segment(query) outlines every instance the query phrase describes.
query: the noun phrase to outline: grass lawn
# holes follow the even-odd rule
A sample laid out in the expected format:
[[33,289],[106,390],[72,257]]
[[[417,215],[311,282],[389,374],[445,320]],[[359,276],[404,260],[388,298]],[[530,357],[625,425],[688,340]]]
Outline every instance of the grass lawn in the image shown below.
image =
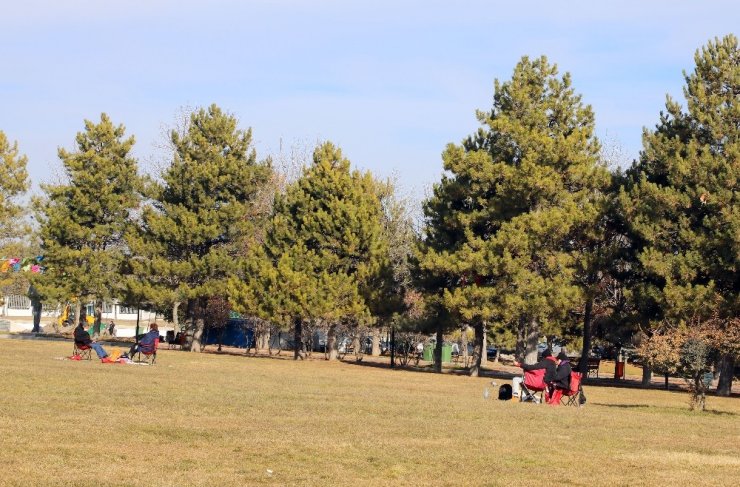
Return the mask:
[[[738,485],[740,477],[740,400],[708,397],[706,413],[690,413],[687,393],[586,386],[588,404],[583,408],[557,408],[497,400],[489,379],[442,375],[315,360],[296,363],[291,360],[160,350],[156,366],[139,366],[56,360],[71,353],[72,342],[0,340],[0,466],[0,485],[38,486],[43,485],[163,486],[342,485],[580,485]],[[486,386],[491,389],[491,399],[482,398]]]

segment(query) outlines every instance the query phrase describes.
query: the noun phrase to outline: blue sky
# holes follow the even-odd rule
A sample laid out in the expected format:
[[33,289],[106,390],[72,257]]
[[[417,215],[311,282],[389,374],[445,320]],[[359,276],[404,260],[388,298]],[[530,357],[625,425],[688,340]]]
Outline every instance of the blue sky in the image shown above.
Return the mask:
[[545,56],[572,74],[574,87],[595,110],[599,137],[622,148],[622,158],[627,162],[638,155],[642,128],[655,126],[667,92],[681,99],[682,70],[692,70],[694,51],[713,37],[737,32],[740,25],[740,1],[576,1],[572,2],[394,1],[351,2],[341,1],[132,0],[111,2],[101,0],[7,1],[0,8],[0,128],[27,154],[34,188],[61,173],[57,147],[73,148],[75,134],[83,128],[83,119],[97,119],[103,111],[137,138],[135,154],[149,171],[167,159],[161,148],[164,127],[173,124],[180,108],[217,104],[238,117],[243,128],[252,127],[259,156],[274,155],[293,146],[304,147],[322,139],[336,142],[356,166],[386,177],[395,173],[405,190],[418,197],[441,176],[441,152],[447,142],[457,142],[477,128],[474,111],[491,107],[494,79],[507,80],[521,55]]

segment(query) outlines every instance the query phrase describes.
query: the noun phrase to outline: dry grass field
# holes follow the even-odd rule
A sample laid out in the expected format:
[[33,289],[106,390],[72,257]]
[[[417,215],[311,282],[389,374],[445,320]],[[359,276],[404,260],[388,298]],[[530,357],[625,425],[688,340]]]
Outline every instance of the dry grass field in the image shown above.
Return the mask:
[[[740,400],[709,397],[707,413],[688,412],[686,393],[587,386],[588,403],[581,409],[498,401],[489,379],[393,370],[372,366],[311,360],[303,362],[274,358],[188,353],[161,349],[155,367],[58,360],[71,352],[71,343],[30,340],[0,340],[0,466],[0,486],[237,486],[270,485],[470,486],[477,485],[737,485],[740,478]],[[488,386],[492,397],[485,401],[482,391]]]

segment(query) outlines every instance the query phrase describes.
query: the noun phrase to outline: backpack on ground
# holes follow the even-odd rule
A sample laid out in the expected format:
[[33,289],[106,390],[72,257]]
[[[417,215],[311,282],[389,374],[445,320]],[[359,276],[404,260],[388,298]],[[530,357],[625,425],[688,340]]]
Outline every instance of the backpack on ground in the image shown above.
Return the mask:
[[500,385],[498,399],[501,400],[511,400],[512,398],[512,386],[508,384]]

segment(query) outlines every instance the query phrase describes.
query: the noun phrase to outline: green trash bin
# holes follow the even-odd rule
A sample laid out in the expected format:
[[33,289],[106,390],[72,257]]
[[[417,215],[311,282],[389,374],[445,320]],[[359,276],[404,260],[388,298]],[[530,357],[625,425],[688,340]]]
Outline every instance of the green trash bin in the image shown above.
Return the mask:
[[434,360],[434,345],[430,344],[426,344],[423,349],[423,352],[422,357],[424,361],[430,361],[430,362]]
[[450,344],[444,344],[442,347],[442,361],[443,363],[447,363],[451,362],[452,354],[452,345]]

